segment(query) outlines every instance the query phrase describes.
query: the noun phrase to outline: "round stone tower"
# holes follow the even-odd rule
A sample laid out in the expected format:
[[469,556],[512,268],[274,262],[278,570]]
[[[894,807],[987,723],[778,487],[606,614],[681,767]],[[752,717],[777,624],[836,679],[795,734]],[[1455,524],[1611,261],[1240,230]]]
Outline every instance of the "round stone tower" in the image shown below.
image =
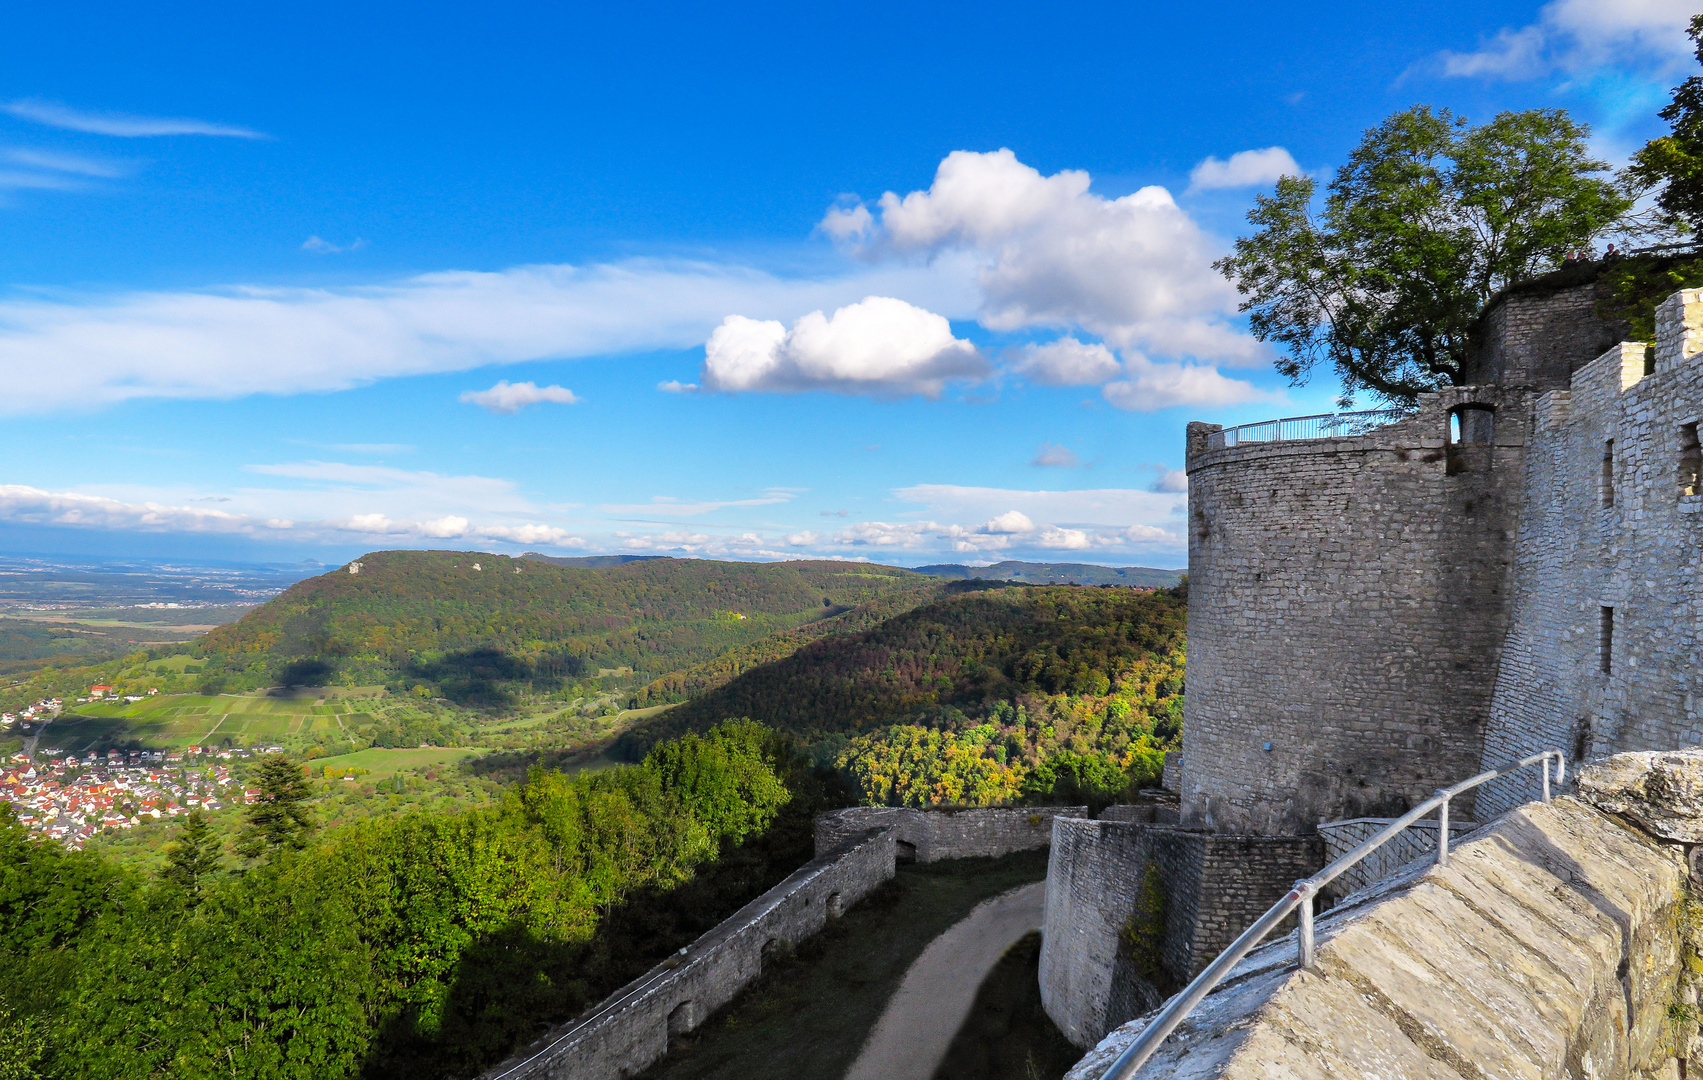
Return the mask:
[[1476,773],[1507,618],[1510,569],[1530,413],[1529,391],[1490,386],[1453,388],[1422,399],[1418,413],[1284,421],[1227,430],[1198,422],[1189,426],[1187,460],[1190,487],[1189,650],[1181,789],[1183,824],[1238,833],[1305,834],[1324,820],[1397,814],[1439,787]]

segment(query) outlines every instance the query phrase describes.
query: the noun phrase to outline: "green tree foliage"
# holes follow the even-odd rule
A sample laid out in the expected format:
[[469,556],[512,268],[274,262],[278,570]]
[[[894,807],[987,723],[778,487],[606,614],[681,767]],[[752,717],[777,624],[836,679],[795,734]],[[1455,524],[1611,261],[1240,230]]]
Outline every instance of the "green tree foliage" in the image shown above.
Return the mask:
[[251,859],[271,855],[281,850],[304,848],[313,826],[312,816],[306,804],[312,793],[302,768],[283,755],[275,754],[260,759],[252,776],[259,792],[257,800],[246,812],[246,822],[237,845],[238,852]]
[[633,757],[655,740],[706,727],[723,718],[744,716],[812,743],[834,733],[853,733],[916,718],[933,727],[946,726],[938,712],[949,708],[973,716],[1022,697],[1179,695],[1186,604],[1168,593],[1113,589],[1036,586],[977,590],[916,608],[865,632],[822,639],[777,662],[759,667],[636,728],[620,744]]
[[203,882],[220,869],[220,845],[205,815],[199,808],[191,811],[184,820],[177,838],[166,849],[167,864],[161,871],[160,877],[184,892],[188,906],[199,903]]
[[[496,807],[458,812],[420,812],[330,830],[301,847],[275,843],[275,858],[242,873],[218,874],[201,854],[208,846],[187,827],[163,883],[140,891],[95,858],[29,839],[10,818],[0,823],[0,933],[9,975],[50,971],[48,1000],[24,1014],[0,982],[0,1070],[67,1078],[300,1078],[471,1075],[537,1032],[540,1024],[572,1013],[660,958],[639,950],[614,954],[597,928],[639,897],[689,884],[695,872],[771,826],[793,796],[783,779],[796,769],[783,742],[754,723],[731,723],[656,750],[640,765],[573,776],[537,770]],[[630,928],[626,940],[675,939],[652,922]],[[193,862],[200,901],[192,904],[178,879]]]
[[[1675,88],[1670,104],[1661,110],[1660,116],[1670,124],[1670,133],[1652,140],[1636,153],[1627,173],[1633,183],[1646,189],[1657,189],[1656,202],[1663,224],[1680,233],[1695,234],[1703,230],[1703,77],[1693,75]],[[1703,15],[1693,15],[1687,31],[1695,46],[1698,60],[1703,63]]]
[[1459,383],[1477,318],[1496,291],[1559,264],[1568,251],[1585,245],[1624,215],[1631,202],[1601,173],[1608,167],[1587,152],[1588,128],[1558,109],[1505,112],[1477,128],[1446,110],[1416,105],[1369,130],[1332,181],[1322,207],[1314,206],[1315,184],[1309,177],[1287,177],[1247,215],[1256,232],[1237,241],[1235,251],[1215,265],[1243,293],[1254,336],[1284,348],[1276,368],[1299,386],[1321,362],[1330,364],[1343,383],[1345,400],[1364,389],[1390,402],[1411,403],[1422,391]]
[[363,555],[358,574],[342,568],[301,582],[236,623],[214,630],[204,640],[204,679],[234,688],[334,680],[366,684],[400,681],[402,690],[421,682],[435,693],[472,705],[503,706],[518,689],[542,690],[607,669],[629,668],[651,679],[876,600],[911,598],[912,604],[939,592],[940,582],[904,570],[805,562],[758,564],[662,559],[591,569],[475,552],[397,551]]

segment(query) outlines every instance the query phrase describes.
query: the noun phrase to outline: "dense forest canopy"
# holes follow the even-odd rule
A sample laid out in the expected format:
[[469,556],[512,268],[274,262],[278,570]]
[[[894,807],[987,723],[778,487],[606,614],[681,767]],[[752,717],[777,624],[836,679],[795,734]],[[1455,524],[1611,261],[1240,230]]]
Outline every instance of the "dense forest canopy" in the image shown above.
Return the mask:
[[1186,601],[1173,593],[1052,586],[982,589],[923,605],[862,633],[822,638],[780,660],[755,668],[632,730],[619,745],[634,757],[654,741],[732,717],[749,717],[819,748],[817,756],[847,771],[867,801],[911,805],[988,804],[1023,800],[1108,802],[1156,782],[1165,749],[1174,744],[1181,730]]
[[233,691],[280,683],[421,684],[435,695],[473,701],[505,684],[571,678],[608,669],[631,669],[636,676],[653,678],[706,661],[781,632],[829,619],[877,600],[911,604],[939,593],[939,581],[899,569],[828,562],[746,563],[660,559],[589,568],[475,552],[396,551],[373,553],[337,570],[303,581],[241,620],[206,635],[204,678]]
[[[151,878],[27,834],[0,803],[0,1022],[0,1076],[205,1078],[464,1077],[605,994],[702,932],[809,857],[809,815],[825,806],[823,784],[766,728],[736,721],[657,746],[642,764],[570,777],[538,769],[493,808],[416,813],[343,827],[245,859],[206,849],[206,834],[184,834],[170,868]],[[790,811],[795,820],[778,847],[764,848]]]

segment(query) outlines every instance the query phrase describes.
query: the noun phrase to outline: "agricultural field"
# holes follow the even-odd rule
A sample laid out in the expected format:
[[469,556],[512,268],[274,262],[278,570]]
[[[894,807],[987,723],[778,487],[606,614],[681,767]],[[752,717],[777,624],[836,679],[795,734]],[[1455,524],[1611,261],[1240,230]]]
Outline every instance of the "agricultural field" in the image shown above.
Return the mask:
[[[282,745],[292,749],[311,743],[347,742],[354,729],[372,726],[374,708],[382,691],[369,688],[284,697],[261,695],[163,695],[136,702],[93,702],[74,705],[43,730],[41,743],[73,752],[112,748],[180,749],[197,743],[235,746]],[[188,658],[178,656],[154,663],[180,663]]]
[[360,778],[367,781],[383,780],[401,772],[459,763],[484,752],[482,748],[435,748],[390,749],[371,747],[352,753],[313,759],[307,763],[312,774],[323,775],[324,768],[337,769],[363,768],[370,771]]

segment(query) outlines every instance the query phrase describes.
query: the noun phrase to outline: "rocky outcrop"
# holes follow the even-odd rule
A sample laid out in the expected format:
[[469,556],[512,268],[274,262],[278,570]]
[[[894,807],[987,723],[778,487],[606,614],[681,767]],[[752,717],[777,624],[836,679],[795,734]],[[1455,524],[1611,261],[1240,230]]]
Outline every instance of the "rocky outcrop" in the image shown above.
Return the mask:
[[1660,838],[1688,843],[1703,843],[1703,749],[1693,748],[1680,751],[1625,753],[1582,769],[1577,780],[1579,796],[1603,811],[1628,818],[1642,830]]
[[[1703,774],[1703,753],[1627,755],[1585,771],[1578,796],[1525,805],[1458,844],[1447,868],[1421,860],[1320,916],[1315,970],[1297,969],[1294,935],[1269,943],[1246,958],[1137,1075],[1143,1078],[1332,1080],[1520,1077],[1535,1080],[1617,1080],[1681,1076],[1677,1059],[1699,1050],[1696,995],[1687,961],[1698,962],[1690,927],[1686,858],[1675,838],[1689,840],[1703,821],[1696,778]],[[1095,1080],[1148,1021],[1142,1017],[1114,1031],[1074,1068],[1066,1080]]]

